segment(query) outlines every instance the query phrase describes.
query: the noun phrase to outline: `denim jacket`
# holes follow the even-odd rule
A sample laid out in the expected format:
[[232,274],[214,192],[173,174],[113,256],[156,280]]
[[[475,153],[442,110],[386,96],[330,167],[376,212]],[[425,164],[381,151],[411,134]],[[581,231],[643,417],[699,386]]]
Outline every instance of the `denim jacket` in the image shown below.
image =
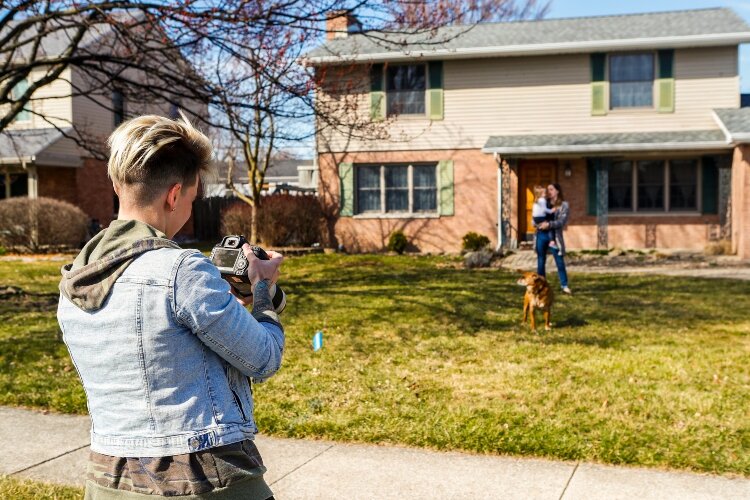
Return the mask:
[[137,255],[116,280],[98,309],[86,311],[62,293],[57,315],[64,339],[83,384],[92,421],[91,451],[118,457],[156,457],[190,453],[253,438],[258,429],[254,423],[252,389],[247,377],[264,380],[279,370],[285,341],[283,331],[277,322],[257,320],[229,294],[229,287],[213,264],[198,251],[175,248],[157,248]]

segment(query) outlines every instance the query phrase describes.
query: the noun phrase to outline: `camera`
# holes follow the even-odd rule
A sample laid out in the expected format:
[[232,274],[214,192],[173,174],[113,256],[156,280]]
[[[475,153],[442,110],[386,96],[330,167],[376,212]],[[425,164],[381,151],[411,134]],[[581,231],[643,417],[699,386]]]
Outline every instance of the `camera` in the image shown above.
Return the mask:
[[[246,298],[252,295],[251,283],[247,275],[248,261],[241,247],[248,241],[241,235],[230,235],[224,237],[221,242],[212,249],[210,259],[219,270],[222,276],[239,295]],[[280,286],[273,284],[269,290],[275,311],[280,314],[286,306],[286,295]],[[268,254],[259,246],[250,245],[254,254],[259,260],[270,260]]]

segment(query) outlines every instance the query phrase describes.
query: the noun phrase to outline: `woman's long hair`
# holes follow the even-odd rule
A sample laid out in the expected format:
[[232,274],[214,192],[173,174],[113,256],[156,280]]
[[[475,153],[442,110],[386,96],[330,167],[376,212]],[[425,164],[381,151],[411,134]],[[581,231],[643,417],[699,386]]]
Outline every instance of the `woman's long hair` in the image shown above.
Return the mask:
[[554,206],[559,206],[565,201],[562,189],[560,185],[561,184],[555,183],[550,184],[554,187],[557,192],[558,192],[556,202],[555,200]]

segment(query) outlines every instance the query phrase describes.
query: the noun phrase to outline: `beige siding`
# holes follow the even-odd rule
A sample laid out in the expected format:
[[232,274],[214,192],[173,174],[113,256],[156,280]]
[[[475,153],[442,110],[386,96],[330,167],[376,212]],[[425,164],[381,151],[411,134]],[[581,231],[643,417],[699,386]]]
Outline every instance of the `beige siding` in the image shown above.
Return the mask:
[[[430,123],[427,119],[411,117],[400,118],[387,125],[392,141],[353,141],[347,150],[460,149],[482,147],[490,135],[618,132],[717,129],[711,113],[714,108],[735,108],[739,106],[738,47],[675,50],[675,113],[662,114],[649,110],[611,111],[607,116],[590,116],[591,95],[589,54],[444,61],[444,120]],[[368,93],[363,93],[359,106],[369,107]],[[333,148],[341,147],[342,142],[340,137]]]
[[[86,95],[78,95],[73,98],[73,114],[76,127],[89,137],[94,138],[103,144],[114,129],[114,115],[112,107],[112,92],[107,89],[102,89],[85,74],[78,69],[74,73],[74,81],[77,87],[86,90]],[[145,114],[156,114],[164,116],[168,116],[171,106],[165,101],[148,100],[145,96],[140,96],[126,90],[124,103],[126,119]],[[188,102],[184,106],[192,112],[207,116],[206,105],[194,102]],[[125,76],[133,81],[145,81],[143,72],[132,70]]]
[[[62,127],[69,127],[72,121],[70,76],[71,72],[67,68],[59,78],[50,84],[42,87],[33,94],[30,106],[33,111],[28,121],[17,121],[10,125],[9,129],[46,128],[55,126]],[[31,82],[36,81],[43,77],[45,72],[41,69],[31,73]],[[37,113],[43,115],[47,120],[37,115]]]

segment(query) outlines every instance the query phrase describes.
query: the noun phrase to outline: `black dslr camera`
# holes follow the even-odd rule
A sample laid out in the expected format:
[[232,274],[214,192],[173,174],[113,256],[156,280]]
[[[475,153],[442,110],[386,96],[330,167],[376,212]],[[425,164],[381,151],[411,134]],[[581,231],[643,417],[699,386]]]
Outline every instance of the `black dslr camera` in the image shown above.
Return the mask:
[[[212,249],[210,259],[220,271],[221,275],[240,296],[247,297],[252,295],[251,283],[247,275],[248,261],[241,247],[248,241],[241,235],[230,235],[224,237],[221,242]],[[286,295],[280,287],[275,284],[271,286],[270,293],[276,313],[281,313],[286,305]],[[268,255],[260,246],[251,246],[256,257],[261,260],[271,260]]]

